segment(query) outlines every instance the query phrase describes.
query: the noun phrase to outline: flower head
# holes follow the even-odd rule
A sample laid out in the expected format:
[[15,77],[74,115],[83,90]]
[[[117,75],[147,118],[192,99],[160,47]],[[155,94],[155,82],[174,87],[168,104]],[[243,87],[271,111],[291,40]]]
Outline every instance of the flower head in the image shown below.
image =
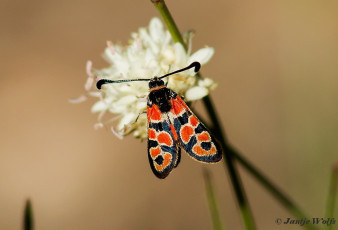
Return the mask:
[[[90,95],[100,98],[92,107],[92,112],[99,112],[99,122],[95,127],[100,127],[106,124],[112,124],[111,128],[114,134],[120,137],[132,133],[136,137],[143,139],[147,139],[147,122],[146,115],[143,114],[146,109],[147,96],[149,92],[148,84],[144,81],[115,84],[108,84],[102,87],[102,92],[97,92],[94,85],[94,76],[113,80],[143,78],[149,78],[163,75],[169,72],[184,68],[196,60],[202,65],[208,62],[214,53],[214,49],[209,47],[202,48],[194,53],[186,52],[182,45],[173,41],[169,32],[163,28],[163,25],[159,18],[153,18],[150,23],[148,28],[140,28],[137,33],[132,33],[129,45],[124,47],[107,42],[107,46],[103,55],[106,61],[110,64],[107,68],[96,70],[91,69],[91,62],[88,62],[87,67],[88,80],[85,86]],[[167,79],[168,83],[167,87],[184,96],[186,101],[191,101],[200,99],[208,94],[210,89],[213,89],[216,85],[211,79],[205,78],[196,78],[193,70],[189,70],[169,77]],[[103,116],[108,113],[110,117],[103,122]]]

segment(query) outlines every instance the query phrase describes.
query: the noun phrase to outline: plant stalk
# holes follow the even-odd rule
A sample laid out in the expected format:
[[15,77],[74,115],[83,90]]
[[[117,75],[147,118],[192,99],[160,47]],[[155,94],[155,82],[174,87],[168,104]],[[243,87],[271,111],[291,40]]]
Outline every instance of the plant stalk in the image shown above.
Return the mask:
[[[331,176],[330,185],[327,199],[326,210],[326,217],[330,220],[334,219],[334,211],[336,204],[336,198],[338,195],[338,162],[333,168]],[[327,229],[330,230],[333,228],[333,224],[332,224],[328,226]]]
[[26,202],[24,212],[23,225],[23,229],[26,230],[33,230],[34,228],[33,213],[31,201],[28,199]]
[[217,202],[218,204],[217,199],[214,191],[214,187],[212,181],[209,171],[207,169],[203,170],[205,184],[206,194],[208,204],[212,221],[214,230],[222,230],[224,229],[222,223],[218,207]]

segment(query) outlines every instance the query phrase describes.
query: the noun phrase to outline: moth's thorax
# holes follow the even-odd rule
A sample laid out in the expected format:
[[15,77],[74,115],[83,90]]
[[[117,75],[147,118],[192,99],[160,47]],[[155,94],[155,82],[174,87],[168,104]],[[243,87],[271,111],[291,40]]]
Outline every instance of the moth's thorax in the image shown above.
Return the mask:
[[160,86],[156,87],[150,89],[150,92],[157,91],[163,88],[166,88],[166,86],[162,85],[164,86]]
[[158,106],[161,112],[165,113],[170,111],[171,107],[172,107],[170,99],[172,98],[172,94],[173,95],[171,90],[164,86],[158,86],[160,87],[152,88],[150,91],[148,98],[151,104],[154,104]]

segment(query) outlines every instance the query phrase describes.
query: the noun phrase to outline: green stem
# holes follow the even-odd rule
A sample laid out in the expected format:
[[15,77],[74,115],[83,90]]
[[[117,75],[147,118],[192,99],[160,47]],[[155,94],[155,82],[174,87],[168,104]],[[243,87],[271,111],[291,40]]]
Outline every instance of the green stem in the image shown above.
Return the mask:
[[222,222],[221,219],[217,205],[217,200],[215,194],[211,177],[209,171],[205,169],[204,172],[204,178],[205,182],[206,194],[207,199],[210,212],[214,230],[222,230],[223,228]]
[[[331,219],[334,218],[334,210],[336,203],[336,196],[338,195],[337,191],[338,183],[338,164],[336,164],[333,169],[332,172],[329,190],[327,201],[326,212],[326,217]],[[328,226],[327,229],[330,230],[334,227],[333,226],[332,224]]]
[[161,15],[174,41],[180,43],[184,46],[185,50],[187,50],[182,37],[175,22],[170,13],[164,1],[165,0],[151,0],[151,1],[157,9]]
[[30,201],[29,199],[26,201],[24,213],[23,228],[25,230],[33,230],[34,228],[33,215],[32,206]]
[[[217,130],[219,131],[217,136],[221,141],[224,151],[224,155],[226,167],[228,171],[236,195],[237,201],[239,205],[240,211],[245,225],[247,230],[252,230],[256,229],[252,215],[249,206],[242,184],[241,180],[234,163],[233,155],[229,154],[226,150],[225,139],[222,132],[220,128]],[[174,41],[181,43],[186,50],[187,50],[186,46],[183,41],[183,39],[164,1],[165,0],[151,0],[160,13],[170,32]],[[208,96],[203,100],[209,100],[211,104],[210,98]]]
[[[226,159],[230,158],[230,159],[234,158],[250,173],[278,200],[281,204],[295,216],[301,218],[307,218],[303,211],[289,198],[268,179],[256,168],[237,151],[233,149],[229,143],[227,143],[225,135],[221,127],[221,123],[219,119],[211,99],[210,96],[208,96],[202,99],[208,113],[209,117],[212,122],[212,128],[218,138],[221,142],[224,149],[226,153],[232,153],[224,155],[232,155],[230,156],[225,156]],[[160,13],[170,32],[172,36],[174,41],[181,43],[186,50],[186,45],[184,44],[183,39],[170,13],[163,0],[151,0]],[[251,219],[252,221],[247,221],[248,225],[250,225],[249,222],[253,223],[250,212],[248,206],[245,207],[241,211],[243,219]],[[241,201],[246,202],[244,195],[239,197],[236,191],[237,200]],[[308,229],[318,229],[312,225],[306,225],[305,227]],[[232,182],[236,181],[237,176],[236,169],[235,172],[235,177],[231,176]],[[241,189],[241,184],[237,182],[237,186],[234,186],[235,189]],[[232,161],[233,160],[229,161],[227,159],[226,164],[230,164],[228,162],[233,166]],[[229,171],[232,169],[228,169]]]
[[228,147],[226,140],[225,135],[221,127],[219,119],[217,115],[210,96],[208,96],[203,98],[203,102],[211,121],[214,123],[212,129],[214,132],[215,136],[217,136],[219,141],[221,142],[224,154],[223,154],[225,158],[224,162],[229,173],[231,181],[233,185],[243,220],[247,229],[255,229],[255,225],[245,193],[239,176],[236,168],[234,164],[234,156]]

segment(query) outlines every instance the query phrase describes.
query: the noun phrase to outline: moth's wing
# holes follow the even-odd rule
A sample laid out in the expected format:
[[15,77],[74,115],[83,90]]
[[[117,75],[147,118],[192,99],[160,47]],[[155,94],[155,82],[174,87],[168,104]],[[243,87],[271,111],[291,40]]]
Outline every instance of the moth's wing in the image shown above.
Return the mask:
[[153,172],[157,177],[163,179],[168,176],[172,169],[178,165],[180,158],[180,148],[177,144],[177,134],[172,132],[172,126],[166,114],[160,111],[157,105],[153,104],[154,105],[148,105],[147,114],[148,112],[148,156],[150,165]]
[[197,117],[193,113],[180,96],[175,93],[171,99],[171,103],[172,107],[169,113],[170,119],[174,126],[180,144],[189,155],[196,159],[200,161],[207,162],[219,162],[222,158],[222,149],[214,136],[210,132],[203,123],[201,123]]
[[179,143],[176,143],[177,151],[177,158],[176,162],[174,166],[176,168],[180,162],[181,158],[181,149],[178,144]]

